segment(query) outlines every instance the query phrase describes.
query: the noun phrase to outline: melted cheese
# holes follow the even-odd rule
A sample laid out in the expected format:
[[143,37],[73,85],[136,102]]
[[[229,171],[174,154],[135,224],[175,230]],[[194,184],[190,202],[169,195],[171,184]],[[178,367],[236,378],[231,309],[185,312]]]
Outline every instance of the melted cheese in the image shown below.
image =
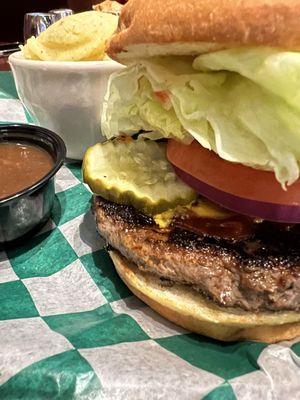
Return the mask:
[[231,212],[205,199],[198,199],[196,203],[194,202],[187,206],[178,206],[172,209],[170,209],[162,213],[154,215],[153,218],[158,226],[161,228],[167,228],[170,224],[175,216],[182,215],[189,211],[193,213],[200,218],[204,218],[223,219],[227,218],[233,214]]

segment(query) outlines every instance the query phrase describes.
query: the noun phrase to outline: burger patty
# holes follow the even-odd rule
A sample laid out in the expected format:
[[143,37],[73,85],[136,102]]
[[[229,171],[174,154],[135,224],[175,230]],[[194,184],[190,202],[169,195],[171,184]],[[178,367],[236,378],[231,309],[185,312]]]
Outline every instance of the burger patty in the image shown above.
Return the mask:
[[97,195],[94,199],[93,209],[96,219],[98,231],[111,246],[116,249],[125,257],[136,264],[140,270],[152,273],[159,277],[167,284],[179,283],[189,285],[211,300],[222,306],[231,307],[238,307],[248,311],[270,310],[274,311],[285,310],[300,310],[300,234],[298,226],[286,226],[265,222],[258,224],[253,234],[246,239],[235,241],[195,233],[188,230],[175,227],[164,229],[159,228],[151,217],[141,213],[131,206],[122,205],[107,201]]

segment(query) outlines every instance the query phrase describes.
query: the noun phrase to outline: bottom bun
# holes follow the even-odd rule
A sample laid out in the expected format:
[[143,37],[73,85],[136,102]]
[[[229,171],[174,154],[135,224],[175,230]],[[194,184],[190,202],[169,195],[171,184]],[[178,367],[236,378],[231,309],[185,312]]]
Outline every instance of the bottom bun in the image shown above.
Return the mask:
[[152,274],[148,274],[140,271],[137,266],[126,259],[117,251],[109,251],[110,255],[121,278],[133,293],[157,312],[170,321],[190,331],[194,332],[223,341],[252,340],[274,343],[280,341],[293,339],[300,335],[300,313],[291,311],[286,312],[248,312],[238,309],[220,307],[204,297],[189,286],[174,284],[170,286],[162,285],[160,279]]

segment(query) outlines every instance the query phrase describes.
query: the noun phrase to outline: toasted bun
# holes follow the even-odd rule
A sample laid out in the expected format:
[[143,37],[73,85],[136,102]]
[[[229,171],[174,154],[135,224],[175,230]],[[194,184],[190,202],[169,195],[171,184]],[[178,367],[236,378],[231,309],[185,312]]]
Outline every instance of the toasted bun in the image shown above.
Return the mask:
[[158,55],[187,55],[191,55],[224,48],[240,46],[273,46],[293,50],[300,50],[300,0],[188,0],[131,0],[122,8],[118,31],[113,37],[107,51],[111,57],[121,61]]
[[111,251],[110,255],[121,278],[134,294],[156,311],[167,319],[191,331],[223,341],[248,340],[255,340],[269,343],[273,343],[284,340],[290,340],[300,335],[300,313],[292,312],[274,312],[256,313],[224,308],[218,306],[212,302],[203,298],[200,294],[189,287],[181,285],[165,286],[161,284],[159,279],[152,275],[143,273],[132,263],[131,263],[117,251]]

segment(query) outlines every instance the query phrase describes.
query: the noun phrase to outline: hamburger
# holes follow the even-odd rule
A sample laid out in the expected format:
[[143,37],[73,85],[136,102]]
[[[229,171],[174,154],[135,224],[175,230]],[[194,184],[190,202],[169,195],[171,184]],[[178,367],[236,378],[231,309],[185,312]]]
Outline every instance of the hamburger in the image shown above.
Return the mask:
[[300,190],[299,172],[300,150],[300,1],[258,0],[253,1],[217,0],[192,0],[188,2],[175,0],[129,0],[122,10],[117,31],[110,41],[107,51],[110,57],[126,65],[125,69],[111,76],[102,115],[102,130],[108,140],[87,150],[83,165],[84,178],[94,192],[93,209],[98,230],[110,246],[110,254],[120,276],[133,293],[163,316],[186,329],[224,341],[249,339],[270,342],[292,339],[300,334]]

